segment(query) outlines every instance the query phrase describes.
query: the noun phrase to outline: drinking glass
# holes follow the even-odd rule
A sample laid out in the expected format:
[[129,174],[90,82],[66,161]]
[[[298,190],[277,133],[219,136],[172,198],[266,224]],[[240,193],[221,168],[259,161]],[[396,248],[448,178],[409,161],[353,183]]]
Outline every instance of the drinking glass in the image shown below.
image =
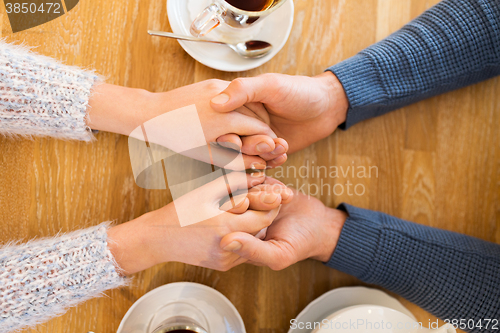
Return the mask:
[[150,322],[148,332],[151,333],[186,332],[199,333],[210,333],[207,319],[199,309],[189,303],[181,302],[173,302],[166,305],[157,311]]

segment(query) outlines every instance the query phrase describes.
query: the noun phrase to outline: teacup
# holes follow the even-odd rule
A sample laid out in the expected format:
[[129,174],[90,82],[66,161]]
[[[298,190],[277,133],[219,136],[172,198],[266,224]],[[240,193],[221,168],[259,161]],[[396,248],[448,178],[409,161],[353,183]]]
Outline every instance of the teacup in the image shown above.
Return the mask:
[[205,8],[192,23],[190,30],[191,34],[197,37],[203,37],[218,26],[225,26],[238,29],[248,28],[270,15],[288,0],[214,0],[212,4]]
[[393,309],[381,306],[371,305],[358,305],[345,308],[332,314],[322,321],[320,327],[316,327],[312,333],[339,333],[343,332],[356,333],[378,333],[382,332],[387,333],[455,333],[456,331],[454,327],[448,324],[436,329],[432,328],[429,322],[418,322],[411,318],[407,315]]
[[210,333],[207,319],[199,309],[192,305],[181,301],[177,301],[168,304],[158,310],[151,319],[148,330],[149,333]]

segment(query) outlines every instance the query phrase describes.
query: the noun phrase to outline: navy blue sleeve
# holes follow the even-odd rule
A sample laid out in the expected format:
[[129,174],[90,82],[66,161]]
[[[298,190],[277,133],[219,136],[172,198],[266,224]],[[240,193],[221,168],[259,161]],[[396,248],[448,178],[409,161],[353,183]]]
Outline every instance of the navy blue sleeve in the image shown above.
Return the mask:
[[[352,275],[367,283],[377,285],[400,295],[441,319],[472,319],[477,323],[481,320],[484,325],[486,319],[495,319],[500,321],[500,245],[457,233],[429,227],[402,220],[382,213],[366,210],[344,204],[339,208],[346,211],[349,216],[344,225],[336,248],[327,265],[336,269]],[[465,330],[471,332],[493,332],[491,322],[489,328]]]
[[345,90],[350,104],[346,122],[339,127],[345,129],[363,120],[380,115],[399,108],[436,95],[482,81],[500,74],[500,0],[444,0],[387,38],[367,48],[355,56],[329,68],[338,78]]

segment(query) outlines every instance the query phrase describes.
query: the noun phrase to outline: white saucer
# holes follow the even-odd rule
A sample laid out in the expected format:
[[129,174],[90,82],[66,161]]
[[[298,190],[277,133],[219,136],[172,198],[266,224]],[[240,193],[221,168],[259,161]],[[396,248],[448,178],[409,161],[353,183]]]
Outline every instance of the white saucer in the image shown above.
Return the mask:
[[[179,41],[180,44],[186,52],[199,62],[207,66],[221,71],[232,72],[246,71],[260,66],[272,59],[284,46],[290,34],[292,28],[294,15],[294,7],[293,0],[288,0],[278,9],[263,20],[260,27],[256,29],[250,28],[257,32],[251,37],[255,40],[262,40],[271,43],[273,47],[272,51],[263,58],[255,59],[246,59],[241,57],[226,46],[213,44],[193,42]],[[169,23],[174,33],[186,35],[190,35],[189,29],[192,21],[188,8],[188,1],[202,1],[200,0],[167,0],[167,8]],[[218,29],[223,29],[219,27],[207,34],[206,38],[216,39],[220,40],[218,33]]]
[[[309,323],[320,322],[333,313],[347,307],[364,304],[378,305],[394,309],[407,315],[411,318],[416,321],[415,316],[396,299],[379,290],[363,287],[344,287],[332,290],[324,294],[307,305],[307,307],[297,316],[296,321],[297,326],[301,323]],[[311,333],[311,329],[290,328],[289,333]]]
[[178,283],[171,283],[157,288],[149,292],[136,301],[126,313],[119,326],[117,333],[147,333],[149,324],[154,314],[165,305],[172,302],[181,301],[192,305],[196,307],[204,314],[208,321],[210,333],[214,332],[219,333],[246,333],[245,327],[242,318],[234,306],[223,294],[212,288],[200,284],[188,282],[180,282]]

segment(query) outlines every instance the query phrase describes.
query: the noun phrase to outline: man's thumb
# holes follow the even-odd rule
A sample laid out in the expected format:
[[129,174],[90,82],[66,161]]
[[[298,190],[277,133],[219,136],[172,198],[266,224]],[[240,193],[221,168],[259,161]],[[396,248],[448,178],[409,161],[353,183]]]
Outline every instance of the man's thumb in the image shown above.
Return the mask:
[[287,266],[282,267],[284,263],[280,262],[282,257],[279,247],[275,244],[269,241],[263,241],[247,233],[241,232],[235,232],[224,236],[220,243],[220,247],[225,250],[236,254],[243,258],[256,263],[264,265],[276,270],[283,268]]
[[218,112],[230,112],[250,102],[261,102],[264,87],[265,87],[264,81],[262,77],[256,77],[252,78],[240,78],[233,80],[225,90],[211,100],[211,107]]

